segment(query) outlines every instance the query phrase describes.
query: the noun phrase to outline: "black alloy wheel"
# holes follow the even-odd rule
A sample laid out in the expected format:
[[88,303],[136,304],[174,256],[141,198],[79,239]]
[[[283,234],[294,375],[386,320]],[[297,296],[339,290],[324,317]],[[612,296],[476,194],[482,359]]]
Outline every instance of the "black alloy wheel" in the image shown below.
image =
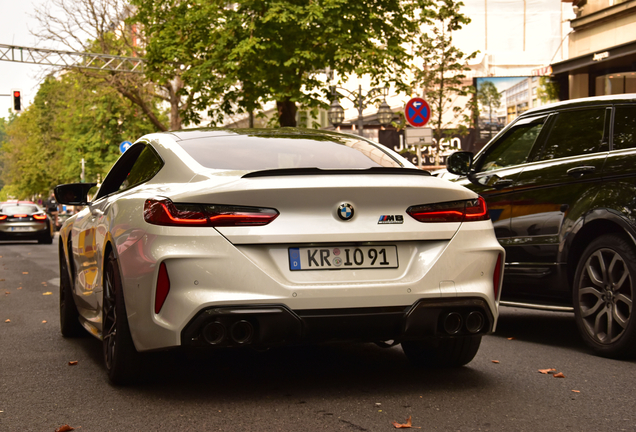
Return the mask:
[[102,318],[103,355],[109,378],[113,384],[123,385],[133,382],[137,376],[140,362],[139,355],[134,346],[128,324],[118,263],[111,252],[106,261],[104,275]]
[[598,355],[614,358],[628,358],[636,355],[636,320],[633,313],[634,287],[636,280],[636,252],[633,244],[620,235],[613,234],[601,236],[592,241],[581,256],[575,275],[575,286],[573,292],[573,298],[576,322],[583,339]]
[[59,291],[60,326],[61,332],[64,337],[78,337],[86,334],[79,321],[79,314],[74,300],[72,295],[73,287],[71,280],[73,280],[69,272],[63,246],[60,241],[59,254],[60,286]]

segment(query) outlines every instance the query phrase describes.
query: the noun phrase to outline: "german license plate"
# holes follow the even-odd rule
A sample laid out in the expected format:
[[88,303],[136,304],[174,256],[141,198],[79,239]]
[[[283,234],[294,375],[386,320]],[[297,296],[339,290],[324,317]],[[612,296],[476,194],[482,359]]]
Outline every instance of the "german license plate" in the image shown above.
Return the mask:
[[304,270],[328,270],[351,269],[392,268],[398,268],[397,246],[393,245],[383,245],[381,246],[342,246],[295,248],[288,248],[290,268],[291,271]]
[[10,231],[16,232],[18,231],[22,231],[22,232],[26,231],[30,231],[33,229],[30,227],[10,227]]

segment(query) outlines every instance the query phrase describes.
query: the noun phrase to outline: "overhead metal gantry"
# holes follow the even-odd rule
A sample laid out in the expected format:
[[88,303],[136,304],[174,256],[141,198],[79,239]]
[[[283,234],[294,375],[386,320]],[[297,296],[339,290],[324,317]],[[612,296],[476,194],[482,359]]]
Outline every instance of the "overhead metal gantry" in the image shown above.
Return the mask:
[[7,61],[73,68],[79,68],[99,70],[138,73],[143,73],[144,69],[144,59],[135,57],[127,57],[103,54],[64,51],[0,44],[0,61]]

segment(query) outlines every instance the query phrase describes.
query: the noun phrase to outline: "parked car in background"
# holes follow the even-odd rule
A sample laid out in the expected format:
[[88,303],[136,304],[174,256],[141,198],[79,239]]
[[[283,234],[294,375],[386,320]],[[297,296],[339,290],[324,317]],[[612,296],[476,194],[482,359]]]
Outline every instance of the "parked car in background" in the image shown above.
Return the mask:
[[44,210],[39,206],[31,202],[6,202],[0,204],[0,240],[36,240],[40,243],[51,244],[54,233],[54,228],[51,220]]
[[61,334],[71,336],[83,332],[82,326],[103,341],[105,363],[110,379],[117,384],[133,379],[140,364],[139,352],[176,348],[205,349],[249,347],[264,348],[278,345],[332,341],[377,342],[385,346],[400,343],[407,357],[417,365],[456,367],[470,362],[479,348],[481,336],[495,330],[504,249],[497,242],[483,199],[461,186],[428,175],[386,147],[357,136],[320,131],[284,128],[259,130],[192,130],[148,135],[135,142],[114,165],[91,203],[86,199],[91,184],[60,185],[55,190],[58,203],[87,206],[66,221],[59,234]]
[[448,158],[448,171],[462,176],[457,181],[486,198],[497,237],[506,250],[506,260],[502,304],[573,312],[582,337],[595,352],[608,357],[627,358],[636,356],[636,319],[634,306],[636,284],[636,94],[571,100],[526,111],[474,156],[466,152],[455,153]]

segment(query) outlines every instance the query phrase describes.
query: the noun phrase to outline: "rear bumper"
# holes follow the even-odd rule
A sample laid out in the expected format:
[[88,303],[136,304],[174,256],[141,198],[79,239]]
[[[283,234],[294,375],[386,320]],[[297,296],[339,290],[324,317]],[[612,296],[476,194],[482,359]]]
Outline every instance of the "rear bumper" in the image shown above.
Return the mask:
[[33,223],[29,224],[22,224],[19,226],[29,229],[29,231],[12,231],[10,230],[12,226],[0,226],[0,240],[35,240],[52,235],[50,228],[47,224],[38,223],[36,224]]
[[261,305],[212,307],[202,310],[186,325],[181,334],[182,346],[197,348],[217,348],[242,346],[265,347],[291,344],[339,341],[371,342],[393,340],[398,341],[429,338],[484,335],[493,331],[494,319],[485,300],[477,298],[455,299],[422,299],[409,306],[339,309],[303,310],[294,311],[283,305]]

